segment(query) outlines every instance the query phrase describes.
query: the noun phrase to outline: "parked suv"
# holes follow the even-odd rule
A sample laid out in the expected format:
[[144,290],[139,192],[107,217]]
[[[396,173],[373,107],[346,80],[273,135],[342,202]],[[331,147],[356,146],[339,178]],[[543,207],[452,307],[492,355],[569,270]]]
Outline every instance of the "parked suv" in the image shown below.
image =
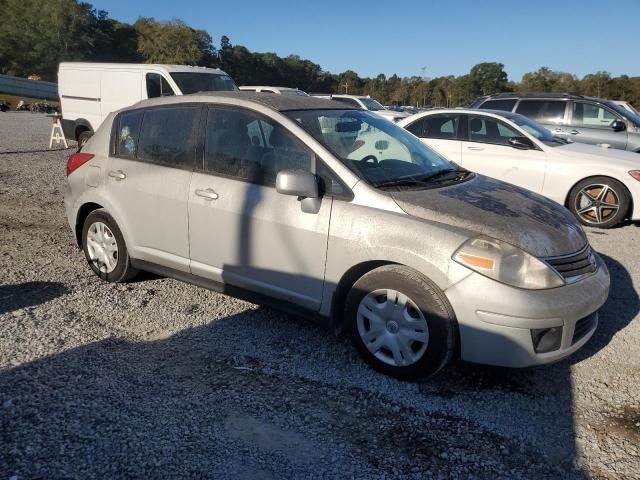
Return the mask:
[[574,141],[636,152],[640,154],[640,116],[611,101],[578,95],[565,94],[525,93],[502,93],[478,98],[472,103],[471,108],[512,111],[521,114],[548,127],[554,135]]
[[[371,113],[336,102],[309,97],[269,95],[247,91],[155,98],[109,115],[95,135],[68,162],[65,201],[68,220],[92,270],[105,281],[118,282],[132,278],[140,268],[265,304],[285,308],[307,318],[327,319],[334,331],[347,330],[362,357],[377,370],[405,379],[436,373],[456,354],[469,361],[516,367],[544,364],[565,357],[584,345],[597,327],[597,312],[608,296],[610,274],[570,212],[554,202],[526,190],[463,170],[444,159],[407,131]],[[355,154],[370,141],[378,153]]]

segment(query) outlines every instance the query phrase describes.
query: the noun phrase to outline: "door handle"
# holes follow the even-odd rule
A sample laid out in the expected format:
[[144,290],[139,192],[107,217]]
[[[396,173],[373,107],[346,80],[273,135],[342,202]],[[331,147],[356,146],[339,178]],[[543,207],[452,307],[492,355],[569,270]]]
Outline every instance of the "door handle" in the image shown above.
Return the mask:
[[467,149],[469,150],[480,151],[485,149],[483,147],[467,146]]
[[214,200],[218,199],[218,195],[213,189],[209,188],[205,189],[196,189],[195,192],[196,195],[204,198],[208,200]]
[[115,178],[117,181],[122,180],[126,178],[126,174],[120,170],[116,170],[114,171],[110,171],[109,173],[109,177]]
[[573,129],[572,131],[571,129],[568,133],[572,135],[577,135],[581,133],[577,130]]

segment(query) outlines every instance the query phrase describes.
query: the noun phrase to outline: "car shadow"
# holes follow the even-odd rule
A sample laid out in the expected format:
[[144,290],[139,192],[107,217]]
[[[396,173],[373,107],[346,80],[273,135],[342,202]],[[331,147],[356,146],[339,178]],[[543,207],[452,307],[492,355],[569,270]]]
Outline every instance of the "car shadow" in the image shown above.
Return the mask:
[[62,283],[54,282],[37,281],[35,282],[27,282],[18,284],[0,285],[0,314],[7,313],[27,307],[39,305],[61,296],[67,293],[67,289]]

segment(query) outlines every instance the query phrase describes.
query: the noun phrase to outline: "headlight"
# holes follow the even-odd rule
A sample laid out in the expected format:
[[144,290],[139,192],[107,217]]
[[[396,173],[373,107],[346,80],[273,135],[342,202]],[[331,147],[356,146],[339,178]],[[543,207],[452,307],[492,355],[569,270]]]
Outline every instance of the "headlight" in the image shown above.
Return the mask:
[[479,236],[464,243],[453,255],[453,260],[483,275],[505,284],[526,289],[547,289],[561,286],[565,284],[564,280],[548,265],[520,249],[507,243],[485,236]]

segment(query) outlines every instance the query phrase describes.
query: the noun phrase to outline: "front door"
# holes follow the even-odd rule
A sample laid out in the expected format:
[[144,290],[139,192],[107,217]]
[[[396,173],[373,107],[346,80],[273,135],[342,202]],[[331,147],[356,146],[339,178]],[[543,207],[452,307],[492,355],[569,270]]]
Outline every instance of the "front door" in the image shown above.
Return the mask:
[[187,272],[189,268],[187,197],[192,174],[195,155],[194,142],[201,107],[180,106],[129,111],[118,115],[116,129],[115,156],[111,156],[107,180],[112,204],[122,230],[127,233],[131,257]]
[[543,187],[546,165],[546,153],[541,150],[521,150],[513,148],[508,142],[510,137],[522,136],[522,133],[495,118],[478,115],[468,115],[468,140],[462,143],[462,164],[466,169],[540,193]]
[[323,198],[316,213],[304,213],[301,208],[301,200],[293,196],[279,194],[274,187],[277,172],[284,169],[300,169],[312,171],[314,167],[314,154],[289,132],[275,121],[250,110],[215,106],[208,109],[204,145],[203,163],[194,174],[189,193],[189,211],[191,272],[197,275],[296,303],[308,308],[319,309],[322,296],[330,214],[332,205],[332,198]]
[[622,149],[626,149],[628,133],[626,129],[621,131],[614,131],[612,127],[613,122],[617,120],[624,122],[620,116],[601,106],[590,102],[580,101],[574,101],[572,107],[572,113],[570,121],[570,125],[567,129],[569,136],[564,136],[577,142],[607,146],[611,148]]

